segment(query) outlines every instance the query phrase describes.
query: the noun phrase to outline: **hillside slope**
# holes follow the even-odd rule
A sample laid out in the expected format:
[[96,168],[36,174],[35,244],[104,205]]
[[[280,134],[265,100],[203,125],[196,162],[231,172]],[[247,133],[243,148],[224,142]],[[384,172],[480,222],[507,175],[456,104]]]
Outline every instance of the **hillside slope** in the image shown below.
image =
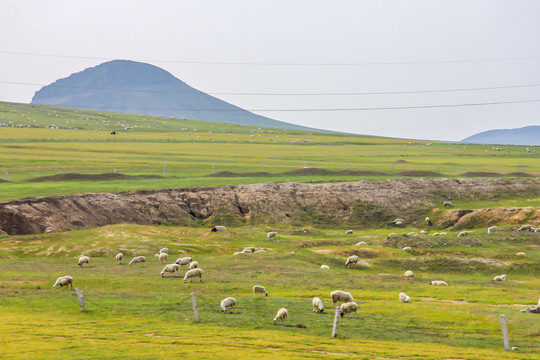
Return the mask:
[[500,129],[487,131],[476,134],[461,140],[461,142],[483,144],[493,144],[516,145],[523,145],[536,146],[540,145],[540,126],[527,126],[527,127],[512,129]]
[[221,100],[191,87],[168,72],[158,67],[148,64],[125,60],[114,60],[73,74],[66,78],[60,79],[36,92],[32,100],[32,104],[94,110],[110,111],[123,113],[181,118],[235,124],[307,130],[312,129],[283,122],[257,115]]

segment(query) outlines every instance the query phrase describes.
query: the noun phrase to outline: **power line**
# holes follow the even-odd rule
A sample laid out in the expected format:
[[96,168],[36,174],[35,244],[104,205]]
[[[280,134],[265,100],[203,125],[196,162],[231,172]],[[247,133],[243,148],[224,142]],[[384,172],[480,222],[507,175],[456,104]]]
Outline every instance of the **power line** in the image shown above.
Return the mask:
[[[234,62],[212,61],[171,60],[143,59],[133,60],[138,61],[166,63],[192,64],[211,65],[238,65],[261,66],[362,66],[385,65],[410,65],[460,63],[496,62],[507,61],[513,61],[536,60],[540,59],[540,56],[532,56],[530,57],[496,58],[482,59],[440,60],[418,61],[374,62],[354,62],[332,63],[298,63],[276,62]],[[85,56],[35,53],[0,51],[0,54],[15,55],[50,57],[80,59],[103,60],[116,60],[118,58]]]
[[207,109],[185,108],[139,108],[126,106],[120,107],[113,107],[105,106],[98,109],[85,109],[88,110],[109,110],[126,109],[130,111],[138,110],[173,111],[211,112],[217,111],[222,112],[248,111],[253,112],[331,112],[356,111],[396,110],[420,109],[441,108],[464,107],[497,105],[527,103],[540,102],[540,99],[531,99],[529,100],[501,101],[493,102],[468,103],[454,104],[443,104],[431,105],[409,106],[381,107],[346,108],[320,108],[282,109],[244,109],[240,108],[234,109]]
[[[538,87],[540,84],[523,84],[521,85],[514,85],[487,87],[468,88],[448,89],[421,90],[403,91],[369,92],[349,92],[327,93],[262,93],[240,92],[209,92],[206,94],[215,95],[229,95],[252,96],[344,96],[367,95],[386,95],[409,94],[434,93],[457,92],[508,89],[519,88]],[[157,90],[143,89],[110,88],[96,87],[70,86],[55,85],[53,87],[76,89],[105,90],[150,93],[168,93],[191,94],[197,94],[202,92],[198,90],[190,91]],[[21,82],[0,81],[0,83],[7,84],[38,86],[48,86],[48,84],[31,83]]]

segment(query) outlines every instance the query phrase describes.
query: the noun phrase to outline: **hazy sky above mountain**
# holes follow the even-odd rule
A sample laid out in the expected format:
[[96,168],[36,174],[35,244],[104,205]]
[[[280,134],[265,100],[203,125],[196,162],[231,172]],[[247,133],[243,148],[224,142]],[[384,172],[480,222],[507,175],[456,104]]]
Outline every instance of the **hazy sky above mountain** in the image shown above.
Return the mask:
[[312,127],[363,134],[424,139],[459,140],[480,131],[540,124],[540,2],[495,0],[435,1],[290,0],[286,1],[218,0],[102,0],[82,1],[2,0],[0,30],[0,101],[29,103],[35,91],[57,79],[112,59],[125,59],[147,62],[160,67],[192,86],[236,105],[274,119]]

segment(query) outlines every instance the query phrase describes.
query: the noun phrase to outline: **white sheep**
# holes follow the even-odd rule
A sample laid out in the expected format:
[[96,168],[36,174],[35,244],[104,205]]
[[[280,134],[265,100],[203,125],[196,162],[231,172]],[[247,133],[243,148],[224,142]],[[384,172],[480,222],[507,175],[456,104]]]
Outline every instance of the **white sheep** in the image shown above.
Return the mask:
[[344,235],[349,235],[353,234],[353,230],[347,230]]
[[89,264],[89,257],[87,256],[81,256],[79,259],[78,264],[81,268],[83,263]]
[[288,312],[286,308],[280,308],[277,313],[274,319],[273,320],[274,325],[276,325],[277,321],[280,320],[281,320],[282,324],[283,325],[288,316]]
[[425,221],[428,226],[431,226],[432,224],[432,223],[429,217],[427,217],[426,216]]
[[246,254],[244,252],[240,251],[236,252],[234,252],[233,255],[239,255]]
[[314,297],[312,301],[313,311],[314,312],[322,313],[324,310],[323,304],[321,300],[317,297]]
[[448,285],[445,281],[437,280],[433,280],[435,281],[430,281],[430,285],[437,286],[448,286]]
[[356,265],[359,259],[360,258],[356,255],[351,255],[353,256],[348,257],[345,263],[345,267],[349,267],[349,265]]
[[256,251],[256,248],[252,246],[247,246],[249,247],[245,247],[242,252],[247,253],[252,253]]
[[193,261],[191,257],[184,257],[182,258],[178,258],[175,263],[181,266],[184,265],[186,265],[192,262]]
[[168,253],[168,248],[166,247],[161,249],[160,249],[159,253]]
[[410,297],[405,294],[406,293],[401,292],[399,295],[399,300],[400,302],[409,303],[410,301]]
[[69,285],[72,291],[73,287],[72,286],[73,278],[70,276],[62,276],[58,278],[53,286],[53,288],[56,288],[58,286],[62,287],[65,286],[67,287]]
[[273,238],[277,236],[277,232],[273,231],[272,232],[268,232],[267,235],[267,239]]
[[407,252],[411,252],[412,251],[411,247],[403,247],[402,250]]
[[198,268],[198,262],[196,261],[192,261],[189,265],[189,270],[193,269]]
[[253,291],[254,295],[261,294],[265,294],[265,296],[268,296],[268,293],[264,287],[259,285],[255,285],[254,287],[253,285]]
[[454,205],[449,201],[445,201],[443,204],[444,207],[454,207]]
[[404,274],[405,277],[411,278],[415,276],[413,272],[411,270],[407,270]]
[[336,303],[337,302],[352,302],[353,300],[353,298],[351,294],[350,293],[338,290],[336,290],[331,292],[331,296],[333,303],[334,307]]
[[358,305],[354,302],[347,302],[340,305],[340,316],[343,317],[344,317],[345,314],[349,314],[349,319],[354,311],[355,315],[358,308]]
[[528,224],[524,225],[521,225],[518,230],[518,231],[529,230],[530,230],[532,226]]
[[467,236],[473,232],[471,231],[461,231],[457,236],[458,238],[461,237]]
[[216,226],[210,231],[215,232],[225,232],[227,230],[225,226],[218,226],[220,225]]
[[438,236],[441,234],[438,232],[433,233],[431,236],[433,237]]
[[426,231],[425,230],[421,230],[420,233],[422,235],[426,235]]
[[497,230],[497,226],[490,226],[492,227],[488,227],[487,232],[487,234],[491,234],[496,232]]
[[129,266],[133,266],[131,265],[139,263],[144,263],[146,260],[144,256],[139,256],[135,257],[130,261]]
[[402,227],[404,223],[402,220],[396,220],[393,222],[395,226],[400,227]]
[[319,267],[322,269],[329,269],[331,268],[327,265],[324,265],[324,264]]
[[179,265],[177,264],[167,264],[163,269],[161,272],[161,276],[163,277],[165,272],[176,273],[176,275],[178,275]]
[[361,241],[357,243],[356,242],[356,246],[364,246],[368,244],[364,241]]
[[202,283],[202,269],[198,268],[196,268],[187,271],[184,277],[184,284],[189,278],[191,283],[192,282],[194,277],[199,277],[200,282]]
[[236,302],[235,298],[231,297],[227,297],[221,301],[221,306],[222,312],[226,312],[228,307],[231,307],[231,313],[233,309],[236,304]]
[[502,274],[504,275],[495,276],[493,279],[493,281],[505,281],[507,276],[506,274]]
[[534,230],[535,234],[536,232],[540,232],[540,227],[538,227]]
[[168,254],[166,252],[162,252],[158,254],[154,254],[156,255],[154,256],[159,258],[159,262],[162,263],[166,262],[167,258],[168,260]]
[[393,232],[394,233],[390,233],[388,236],[388,238],[390,238],[394,236],[397,236],[397,233]]
[[515,254],[518,256],[523,256],[527,255],[523,252],[519,252]]
[[116,258],[116,259],[118,263],[118,265],[120,265],[123,258],[123,254],[122,253],[118,253],[115,258]]

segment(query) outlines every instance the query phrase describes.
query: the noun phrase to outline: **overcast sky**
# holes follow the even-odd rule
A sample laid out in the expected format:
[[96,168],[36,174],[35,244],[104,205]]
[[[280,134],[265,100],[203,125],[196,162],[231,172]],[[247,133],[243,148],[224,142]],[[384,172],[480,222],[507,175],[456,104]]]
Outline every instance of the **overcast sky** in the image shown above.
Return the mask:
[[[248,110],[279,110],[254,112],[279,120],[312,127],[363,134],[423,139],[459,140],[478,132],[493,129],[540,125],[540,1],[475,0],[445,1],[277,0],[91,0],[84,1],[2,0],[0,4],[0,101],[29,103],[33,95],[42,86],[25,84],[47,84],[76,72],[112,59],[125,59],[147,62],[160,67],[192,86]],[[484,104],[514,102],[510,104],[440,107],[444,105]],[[478,90],[432,92],[432,90],[454,90],[479,88],[498,88]],[[282,110],[325,110],[321,111],[286,111]]]

